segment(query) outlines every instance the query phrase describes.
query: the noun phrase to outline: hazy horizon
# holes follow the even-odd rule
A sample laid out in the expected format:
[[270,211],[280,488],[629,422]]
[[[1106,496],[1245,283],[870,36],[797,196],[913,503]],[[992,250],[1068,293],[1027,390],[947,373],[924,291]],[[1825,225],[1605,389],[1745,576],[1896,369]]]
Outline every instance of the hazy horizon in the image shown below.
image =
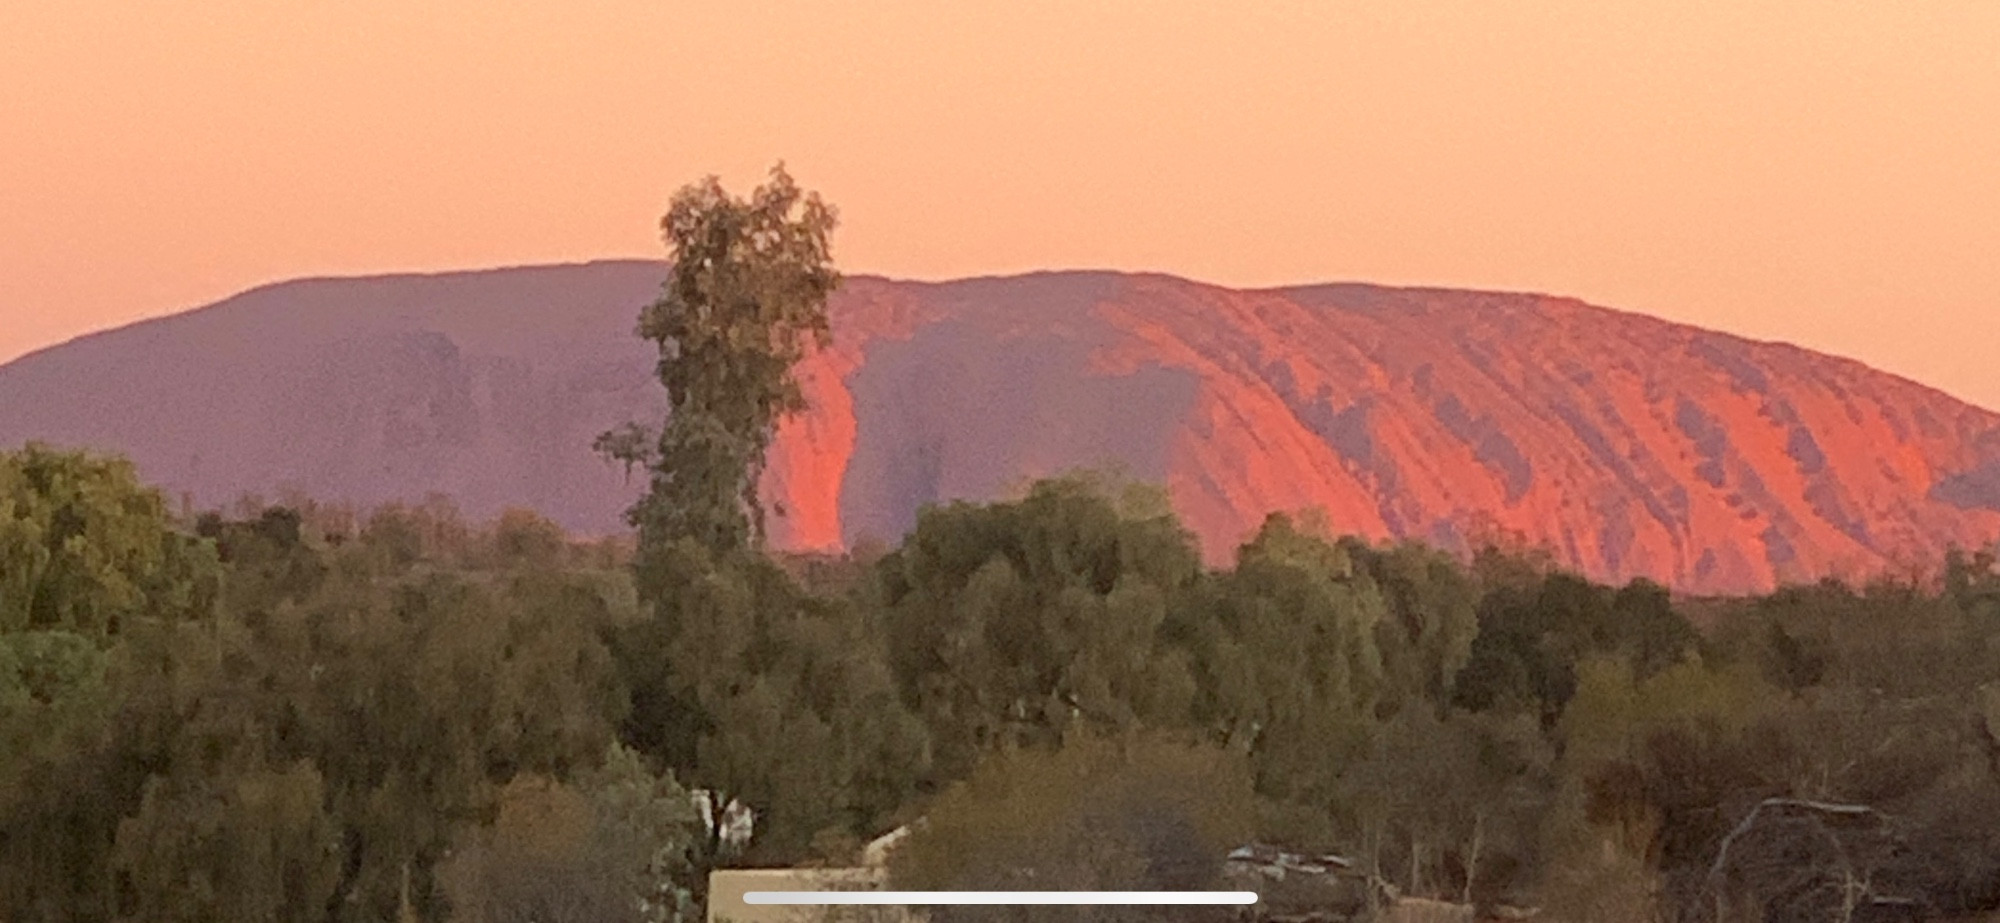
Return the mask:
[[85,334],[294,278],[661,257],[655,222],[673,188],[712,172],[744,190],[778,159],[843,211],[834,254],[846,271],[922,281],[1075,267],[1159,272],[1236,288],[1340,281],[1547,293],[1858,359],[1987,407],[2000,407],[2000,386],[1978,336],[2000,290],[2000,173],[2000,66],[1990,53],[2000,6],[1966,0],[1891,7],[1790,2],[1706,9],[1667,3],[1552,3],[1531,10],[1466,3],[1270,4],[1232,12],[1190,4],[970,4],[947,9],[893,0],[834,10],[602,0],[577,9],[450,2],[417,9],[384,0],[285,11],[227,0],[166,9],[90,1],[0,13],[0,28],[31,39],[0,60],[0,119],[34,128],[0,149],[0,201],[15,219],[0,229],[0,362]]

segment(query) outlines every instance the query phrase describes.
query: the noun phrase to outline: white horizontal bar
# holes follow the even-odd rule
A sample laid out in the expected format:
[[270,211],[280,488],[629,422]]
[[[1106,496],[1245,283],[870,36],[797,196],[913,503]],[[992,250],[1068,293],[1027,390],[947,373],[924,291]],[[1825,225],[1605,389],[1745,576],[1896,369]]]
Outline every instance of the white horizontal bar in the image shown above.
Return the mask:
[[743,896],[744,903],[754,905],[1248,905],[1257,903],[1258,895],[1253,891],[747,891]]

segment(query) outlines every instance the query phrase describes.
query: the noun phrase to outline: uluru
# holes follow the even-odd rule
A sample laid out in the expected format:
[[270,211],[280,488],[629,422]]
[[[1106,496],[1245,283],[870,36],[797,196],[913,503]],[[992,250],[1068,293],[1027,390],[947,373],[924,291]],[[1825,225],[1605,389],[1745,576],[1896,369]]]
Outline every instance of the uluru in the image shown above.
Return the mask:
[[[783,423],[762,485],[777,546],[824,552],[901,537],[926,503],[1001,497],[1028,480],[1080,468],[1111,468],[1163,486],[1210,559],[1219,562],[1270,512],[1322,510],[1332,529],[1378,540],[1412,538],[1460,551],[1495,535],[1513,536],[1598,579],[1650,578],[1691,593],[1746,592],[1829,576],[1856,578],[1932,563],[1950,547],[1984,546],[2000,536],[2000,415],[1854,361],[1543,295],[1335,284],[1238,291],[1161,275],[1074,271],[930,283],[852,276],[830,302],[834,340],[799,368],[811,409]],[[199,506],[224,506],[248,491],[370,504],[444,494],[473,516],[528,506],[581,533],[614,533],[642,484],[590,450],[594,435],[624,421],[657,419],[665,405],[633,322],[665,276],[659,262],[623,261],[419,275],[310,279],[261,287],[203,308],[80,338],[0,366],[0,446],[35,440],[125,452],[148,479]]]

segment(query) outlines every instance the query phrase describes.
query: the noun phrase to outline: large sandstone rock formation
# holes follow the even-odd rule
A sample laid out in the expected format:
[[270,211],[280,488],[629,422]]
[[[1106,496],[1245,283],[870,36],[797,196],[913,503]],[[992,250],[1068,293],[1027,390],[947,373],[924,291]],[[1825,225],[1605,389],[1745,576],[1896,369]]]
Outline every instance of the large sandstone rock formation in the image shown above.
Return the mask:
[[[1068,272],[932,283],[852,278],[832,304],[836,342],[801,369],[814,408],[783,426],[765,486],[776,540],[788,548],[837,549],[867,535],[893,542],[933,500],[997,497],[1032,477],[1109,464],[1162,484],[1217,561],[1270,511],[1323,508],[1336,528],[1375,537],[1412,536],[1449,546],[1514,533],[1600,578],[1653,577],[1690,591],[1739,591],[1827,575],[1855,576],[1931,560],[1949,545],[1982,545],[2000,536],[2000,416],[1852,361],[1549,297],[1343,284],[1239,292],[1156,275]],[[591,437],[615,423],[661,413],[649,349],[631,330],[664,274],[655,262],[609,262],[432,275],[295,281],[257,289],[209,307],[84,338],[0,366],[0,447],[33,438],[123,450],[154,480],[207,506],[288,489],[366,504],[442,491],[479,516],[512,504],[537,508],[574,530],[612,531],[640,485],[589,452]]]

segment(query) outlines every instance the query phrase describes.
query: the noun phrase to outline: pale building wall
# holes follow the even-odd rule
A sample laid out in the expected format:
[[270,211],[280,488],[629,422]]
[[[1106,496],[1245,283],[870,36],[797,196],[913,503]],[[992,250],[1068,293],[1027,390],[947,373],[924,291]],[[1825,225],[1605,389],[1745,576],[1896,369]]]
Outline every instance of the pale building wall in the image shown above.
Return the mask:
[[744,903],[743,894],[753,891],[873,890],[883,887],[885,874],[878,868],[800,869],[734,869],[713,871],[709,879],[708,923],[914,923],[922,918],[909,909],[896,907],[847,908],[752,905]]

